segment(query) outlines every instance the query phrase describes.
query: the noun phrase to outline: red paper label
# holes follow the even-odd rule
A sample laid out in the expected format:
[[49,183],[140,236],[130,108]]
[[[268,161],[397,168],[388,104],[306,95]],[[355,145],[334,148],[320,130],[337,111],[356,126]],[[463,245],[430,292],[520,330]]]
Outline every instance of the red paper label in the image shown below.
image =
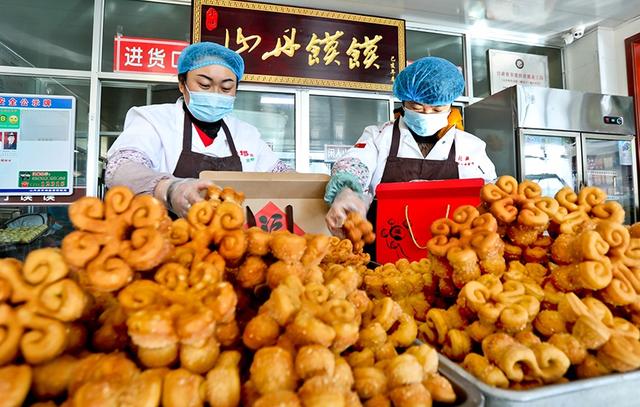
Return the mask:
[[356,148],[365,148],[366,144],[367,143],[358,143],[353,146]]
[[[256,225],[265,231],[270,232],[281,230],[287,230],[287,221],[285,212],[272,202],[268,202],[264,207],[254,214],[256,222]],[[304,235],[305,233],[298,225],[294,223],[293,232],[298,235]],[[295,218],[295,208],[294,210],[294,220]]]
[[177,74],[177,65],[179,56],[182,51],[190,43],[183,41],[166,40],[160,39],[117,36],[114,39],[114,64],[113,68],[114,72],[139,72],[169,74]]

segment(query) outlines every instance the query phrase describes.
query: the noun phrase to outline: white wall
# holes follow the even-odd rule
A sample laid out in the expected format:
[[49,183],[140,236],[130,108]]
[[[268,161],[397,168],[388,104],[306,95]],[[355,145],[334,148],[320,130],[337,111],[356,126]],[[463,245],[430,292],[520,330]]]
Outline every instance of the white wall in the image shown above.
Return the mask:
[[624,40],[640,32],[640,18],[635,18],[635,19],[616,28],[614,32],[615,50],[615,60],[616,64],[615,69],[615,76],[610,80],[615,83],[615,94],[628,95],[625,48],[624,44]]
[[600,93],[600,74],[598,52],[598,31],[594,30],[586,34],[581,38],[566,46],[565,51],[565,68],[566,88],[571,90]]
[[637,18],[614,29],[600,27],[587,33],[580,39],[565,47],[565,76],[567,89],[590,92],[628,96],[625,49],[624,40],[640,32],[640,18]]

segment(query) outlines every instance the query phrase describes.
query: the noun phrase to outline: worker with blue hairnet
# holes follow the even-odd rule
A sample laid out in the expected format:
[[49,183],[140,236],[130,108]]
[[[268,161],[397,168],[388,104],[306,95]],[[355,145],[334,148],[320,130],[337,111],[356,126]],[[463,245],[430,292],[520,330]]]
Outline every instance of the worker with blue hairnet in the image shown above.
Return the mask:
[[185,47],[178,60],[178,86],[182,96],[174,103],[131,108],[126,115],[123,131],[108,151],[108,160],[105,176],[107,186],[126,185],[136,193],[151,194],[162,201],[177,215],[184,216],[192,204],[202,200],[201,192],[213,183],[198,179],[201,171],[285,172],[292,170],[281,161],[264,141],[255,127],[232,116],[237,87],[244,73],[244,61],[240,55],[216,43],[202,42]]
[[[331,178],[326,188],[325,201],[332,206],[326,216],[326,223],[331,232],[340,236],[348,212],[355,211],[365,216],[374,197],[377,185],[381,183],[468,178],[482,178],[487,182],[496,178],[495,167],[486,154],[484,141],[463,130],[461,115],[457,109],[452,109],[452,102],[463,93],[464,79],[457,67],[445,59],[434,57],[426,57],[417,60],[399,73],[393,85],[393,93],[402,103],[405,114],[373,131],[366,131],[354,146],[333,165]],[[375,213],[372,207],[368,218],[373,221]]]

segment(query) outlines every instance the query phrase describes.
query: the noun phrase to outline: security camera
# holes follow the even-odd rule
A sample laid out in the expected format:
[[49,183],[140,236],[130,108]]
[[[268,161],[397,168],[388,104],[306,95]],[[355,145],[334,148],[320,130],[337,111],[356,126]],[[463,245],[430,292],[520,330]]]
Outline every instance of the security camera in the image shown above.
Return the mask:
[[578,39],[582,37],[584,35],[585,27],[583,26],[577,26],[573,28],[572,28],[570,32],[574,39]]
[[562,39],[563,39],[565,44],[568,45],[572,44],[574,40],[574,36],[570,33],[566,33],[562,35]]

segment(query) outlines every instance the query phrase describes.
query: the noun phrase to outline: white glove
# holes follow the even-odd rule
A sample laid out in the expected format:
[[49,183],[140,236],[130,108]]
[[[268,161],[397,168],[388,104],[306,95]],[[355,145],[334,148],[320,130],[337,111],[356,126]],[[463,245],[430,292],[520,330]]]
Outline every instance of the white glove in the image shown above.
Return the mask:
[[189,210],[192,205],[203,200],[204,192],[209,187],[215,185],[211,181],[188,178],[175,181],[169,187],[167,193],[167,200],[170,204],[171,210],[179,216],[185,218]]
[[328,228],[332,234],[341,238],[344,238],[344,234],[342,230],[343,225],[349,212],[358,212],[365,220],[366,217],[368,206],[367,204],[361,195],[348,188],[343,188],[336,196],[325,218],[326,223]]

